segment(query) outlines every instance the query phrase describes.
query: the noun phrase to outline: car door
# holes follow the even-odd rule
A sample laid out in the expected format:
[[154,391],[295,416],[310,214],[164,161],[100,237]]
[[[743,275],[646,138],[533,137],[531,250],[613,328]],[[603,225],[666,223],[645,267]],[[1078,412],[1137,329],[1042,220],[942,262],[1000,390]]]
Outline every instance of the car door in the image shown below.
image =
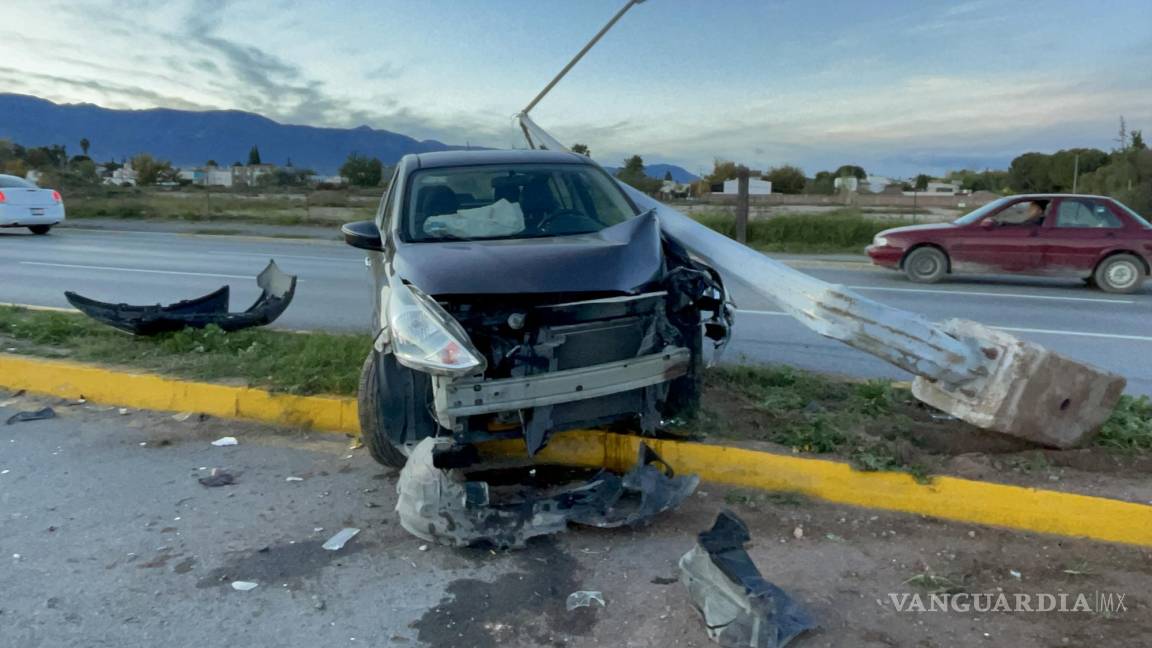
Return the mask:
[[1116,245],[1121,238],[1124,230],[1122,221],[1103,199],[1075,197],[1059,199],[1054,216],[1041,233],[1044,250],[1044,268],[1046,274],[1082,276],[1090,275],[1099,259],[1106,250]]
[[1035,200],[1023,199],[1008,203],[1001,209],[986,216],[978,222],[965,226],[953,236],[954,241],[949,250],[954,272],[1010,272],[1029,273],[1040,272],[1043,260],[1043,248],[1039,235],[1042,225],[1026,222],[1028,207]]

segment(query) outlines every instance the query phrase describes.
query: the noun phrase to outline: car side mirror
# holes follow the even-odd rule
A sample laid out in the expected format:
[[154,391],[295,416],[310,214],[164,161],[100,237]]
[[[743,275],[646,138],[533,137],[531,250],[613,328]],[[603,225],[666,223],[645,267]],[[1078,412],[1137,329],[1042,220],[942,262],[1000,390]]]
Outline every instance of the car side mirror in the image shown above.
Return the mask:
[[369,220],[365,221],[358,221],[344,224],[340,229],[346,243],[353,247],[373,251],[383,251],[383,246],[381,234],[374,221]]

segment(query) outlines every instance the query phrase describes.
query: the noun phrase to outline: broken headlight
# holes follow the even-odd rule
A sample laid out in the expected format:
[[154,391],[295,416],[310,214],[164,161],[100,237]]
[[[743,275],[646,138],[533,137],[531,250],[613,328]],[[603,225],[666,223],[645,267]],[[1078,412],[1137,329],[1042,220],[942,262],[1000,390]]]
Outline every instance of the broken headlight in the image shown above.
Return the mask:
[[388,310],[392,351],[400,363],[411,368],[431,373],[447,375],[465,375],[484,370],[485,359],[472,345],[465,331],[438,303],[417,289],[397,281],[390,291]]

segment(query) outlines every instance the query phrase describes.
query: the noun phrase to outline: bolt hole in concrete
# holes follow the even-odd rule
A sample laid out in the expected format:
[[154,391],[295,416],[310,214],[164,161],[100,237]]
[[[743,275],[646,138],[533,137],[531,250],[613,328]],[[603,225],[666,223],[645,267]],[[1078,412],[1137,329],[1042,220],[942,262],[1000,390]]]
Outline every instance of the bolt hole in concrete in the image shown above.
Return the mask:
[[1070,399],[1065,398],[1061,403],[1060,406],[1060,410],[1062,411],[1066,411],[1069,407],[1071,403]]

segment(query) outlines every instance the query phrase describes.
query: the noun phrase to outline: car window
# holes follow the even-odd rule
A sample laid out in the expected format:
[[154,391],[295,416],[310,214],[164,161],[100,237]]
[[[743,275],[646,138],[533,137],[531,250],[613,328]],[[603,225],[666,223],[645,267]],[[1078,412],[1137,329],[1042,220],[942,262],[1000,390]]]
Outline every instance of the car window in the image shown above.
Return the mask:
[[1101,201],[1086,199],[1065,199],[1060,202],[1055,224],[1059,228],[1121,228],[1122,224],[1117,216],[1110,211]]
[[388,188],[382,197],[377,212],[375,219],[378,229],[382,232],[387,231],[389,211],[389,204],[391,201],[399,172],[399,167],[394,172],[389,183]]
[[1135,220],[1137,224],[1146,229],[1152,229],[1152,223],[1149,223],[1148,220],[1126,205],[1117,201],[1113,203],[1117,205]]
[[997,224],[1004,226],[1021,226],[1038,225],[1042,223],[1047,213],[1049,204],[1047,200],[1023,200],[1015,203],[1002,210],[993,217]]
[[0,188],[37,188],[37,185],[33,183],[18,177],[9,175],[0,175]]
[[409,242],[543,237],[591,233],[622,222],[634,215],[633,208],[617,185],[598,167],[582,164],[516,164],[422,169],[413,173],[409,180],[403,209],[401,235]]

